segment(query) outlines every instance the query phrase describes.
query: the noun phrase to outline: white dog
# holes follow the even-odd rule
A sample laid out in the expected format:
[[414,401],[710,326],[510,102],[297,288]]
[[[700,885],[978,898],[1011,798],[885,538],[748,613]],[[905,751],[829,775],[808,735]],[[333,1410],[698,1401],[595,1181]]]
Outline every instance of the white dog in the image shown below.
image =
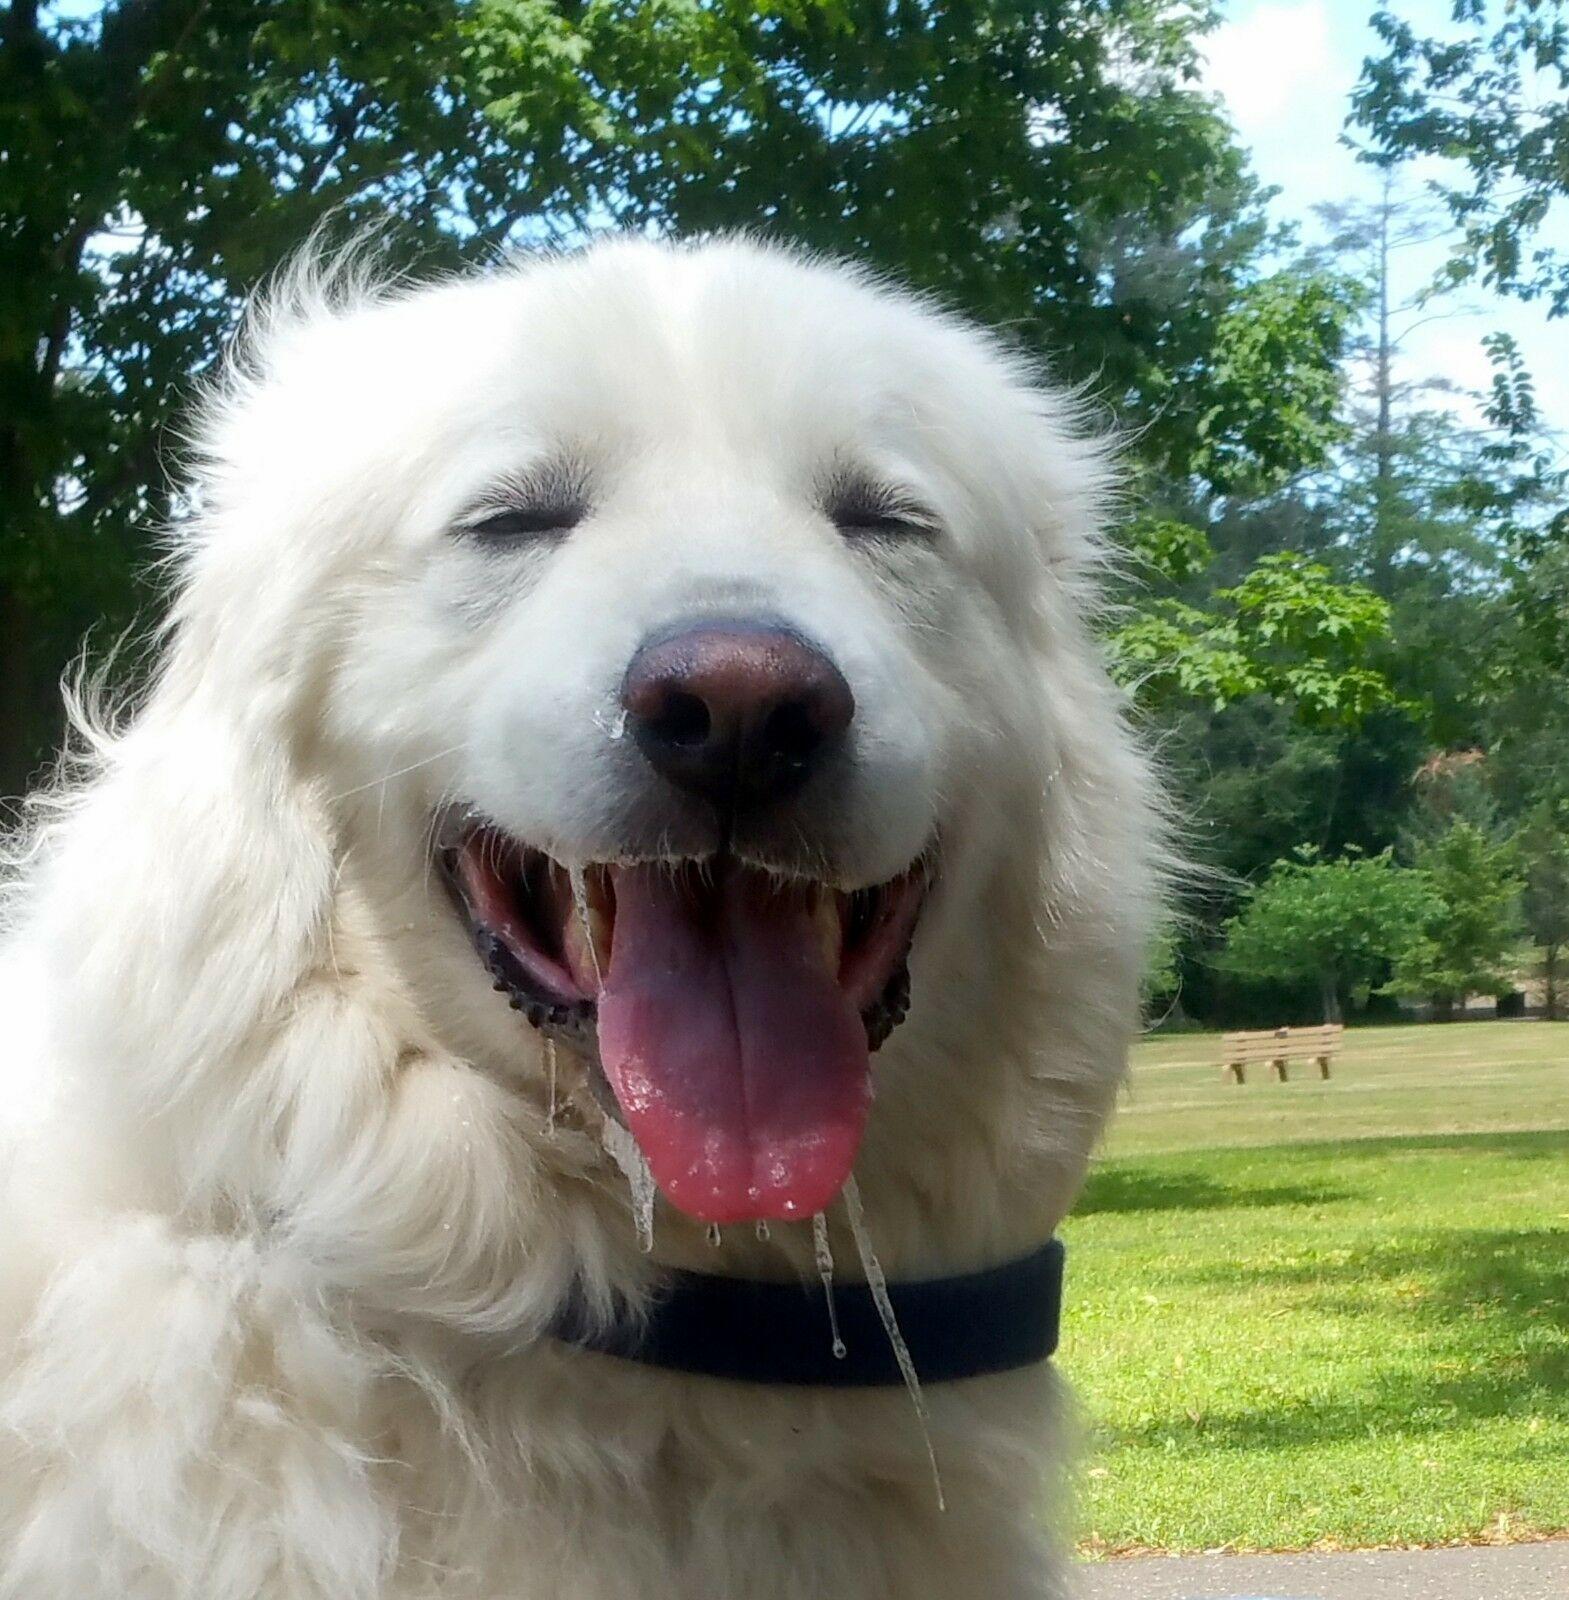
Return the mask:
[[[0,1592],[9,1600],[873,1600],[1059,1596],[1067,1569],[1036,1529],[1066,1443],[1046,1345],[998,1357],[1014,1326],[990,1287],[961,1316],[929,1314],[947,1282],[1033,1284],[1113,1099],[1134,1017],[1158,854],[1149,783],[1091,639],[1105,453],[1073,427],[1070,407],[977,331],[858,274],[736,241],[682,248],[628,241],[426,289],[389,291],[305,272],[261,314],[209,415],[162,667],[140,710],[40,805],[8,890],[0,1067]],[[928,1381],[914,1407],[882,1325],[891,1309]],[[826,1298],[857,1325],[838,1383]],[[776,1315],[735,1319],[737,1296],[768,1280]]]

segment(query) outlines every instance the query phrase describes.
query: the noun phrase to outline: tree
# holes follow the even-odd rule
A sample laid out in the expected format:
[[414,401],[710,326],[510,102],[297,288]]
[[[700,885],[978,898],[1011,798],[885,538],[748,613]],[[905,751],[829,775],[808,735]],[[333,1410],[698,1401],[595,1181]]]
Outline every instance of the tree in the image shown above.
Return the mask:
[[85,10],[13,0],[0,22],[0,476],[0,744],[9,778],[37,743],[38,706],[54,703],[54,680],[77,635],[94,620],[119,630],[150,591],[136,585],[147,564],[149,533],[180,510],[170,501],[168,448],[192,389],[231,333],[241,297],[331,212],[345,225],[396,217],[413,249],[452,262],[461,223],[476,245],[499,239],[520,209],[560,192],[549,154],[505,149],[459,82],[464,46],[456,7],[433,0],[381,0],[374,5],[288,0],[266,5],[230,0],[125,0]]
[[1386,50],[1382,58],[1367,61],[1353,98],[1353,113],[1383,158],[1400,160],[1432,155],[1458,161],[1462,175],[1439,186],[1460,232],[1447,275],[1452,284],[1476,278],[1502,291],[1546,299],[1554,315],[1569,309],[1569,259],[1539,236],[1554,201],[1569,192],[1569,29],[1562,0],[1455,0],[1451,15],[1461,35],[1424,35],[1392,11],[1377,11],[1371,21]]
[[[475,12],[475,81],[497,124],[520,141],[540,137],[540,106],[506,91],[529,79],[542,47],[572,58],[579,94],[601,110],[600,125],[578,135],[575,162],[596,204],[618,222],[695,231],[744,225],[864,260],[935,291],[1043,353],[1065,378],[1085,381],[1141,427],[1141,455],[1169,471],[1219,481],[1290,470],[1322,453],[1322,430],[1331,425],[1343,312],[1337,278],[1306,263],[1275,264],[1289,240],[1267,224],[1263,192],[1221,111],[1199,87],[1201,37],[1217,18],[1209,0],[1073,0],[1047,7],[1002,0],[803,0],[760,6],[720,0],[645,8],[665,21],[633,31],[618,0],[551,6],[533,0],[487,0]],[[634,97],[613,91],[636,77]]]
[[[1443,317],[1444,285],[1430,286],[1401,301],[1391,288],[1390,257],[1399,247],[1442,231],[1429,201],[1403,194],[1384,161],[1379,198],[1318,208],[1333,230],[1324,261],[1358,283],[1367,311],[1347,339],[1360,376],[1348,386],[1345,441],[1326,472],[1303,488],[1322,507],[1338,574],[1367,583],[1393,607],[1387,639],[1371,660],[1421,712],[1435,744],[1446,747],[1476,742],[1505,634],[1517,630],[1528,603],[1524,575],[1563,504],[1564,475],[1536,407],[1534,385],[1512,340],[1496,333],[1481,341],[1494,369],[1487,392],[1467,395],[1446,378],[1406,374],[1400,359],[1411,331]],[[1474,423],[1435,401],[1446,395],[1475,401],[1482,416]],[[1551,631],[1538,591],[1531,591],[1542,631]]]
[[1365,487],[1363,525],[1360,529],[1361,566],[1382,594],[1389,590],[1378,580],[1406,543],[1401,489],[1396,468],[1401,453],[1396,431],[1396,412],[1418,394],[1444,386],[1430,378],[1416,382],[1397,377],[1396,361],[1406,336],[1417,326],[1433,319],[1425,294],[1397,301],[1392,287],[1391,254],[1421,240],[1434,227],[1431,205],[1399,194],[1391,167],[1384,165],[1379,196],[1374,202],[1346,201],[1321,204],[1315,210],[1331,234],[1322,254],[1339,272],[1348,270],[1361,291],[1366,317],[1347,339],[1348,354],[1366,366],[1366,380],[1352,392],[1346,458],[1364,470],[1348,474],[1342,464],[1338,478]]
[[1160,928],[1151,941],[1141,982],[1142,994],[1146,1007],[1159,1000],[1170,999],[1172,1012],[1180,1010],[1181,975],[1178,966],[1179,947],[1175,929],[1168,924]]
[[1417,847],[1415,865],[1433,893],[1433,903],[1419,935],[1400,956],[1391,986],[1396,992],[1432,998],[1438,1016],[1448,1019],[1470,994],[1504,995],[1513,988],[1519,960],[1518,903],[1522,887],[1511,842],[1492,840],[1476,823],[1459,819],[1441,836]]
[[1517,849],[1525,881],[1520,905],[1526,930],[1543,955],[1545,1013],[1550,1020],[1560,1017],[1560,976],[1563,954],[1569,946],[1569,810],[1542,804],[1528,818],[1517,836]]
[[1329,861],[1305,847],[1294,858],[1277,862],[1241,912],[1226,924],[1226,946],[1220,962],[1225,970],[1255,981],[1295,982],[1310,979],[1318,984],[1326,1023],[1341,1021],[1343,996],[1354,986],[1378,987],[1436,911],[1435,898],[1423,875],[1396,865],[1390,851],[1371,857],[1352,855]]
[[1212,13],[1168,0],[1070,0],[1047,9],[998,0],[670,0],[640,5],[618,0],[113,0],[91,13],[12,0],[0,32],[0,480],[0,786],[9,788],[43,742],[40,712],[76,636],[96,617],[118,629],[147,598],[148,531],[181,512],[169,494],[168,455],[192,389],[228,339],[241,298],[328,215],[344,229],[391,218],[383,246],[392,263],[440,267],[517,242],[572,240],[603,226],[688,230],[745,225],[886,267],[995,323],[1097,389],[1139,433],[1141,453],[1163,472],[1222,485],[1276,478],[1320,457],[1330,430],[1343,309],[1336,280],[1308,264],[1279,264],[1282,245],[1229,126],[1198,84],[1198,43]]
[[1394,698],[1386,679],[1364,664],[1371,645],[1387,631],[1389,606],[1364,587],[1336,583],[1327,567],[1284,552],[1262,558],[1238,585],[1215,591],[1209,609],[1170,596],[1147,601],[1141,614],[1112,632],[1109,642],[1114,670],[1148,706],[1169,706],[1193,699],[1218,709],[1255,695],[1265,695],[1293,706],[1305,722],[1315,725],[1354,724]]

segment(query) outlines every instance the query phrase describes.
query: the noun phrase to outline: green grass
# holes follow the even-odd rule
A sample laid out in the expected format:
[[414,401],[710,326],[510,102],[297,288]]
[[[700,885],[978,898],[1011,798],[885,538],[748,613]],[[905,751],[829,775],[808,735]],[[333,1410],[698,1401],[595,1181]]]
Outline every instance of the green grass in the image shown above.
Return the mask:
[[1349,1029],[1326,1084],[1311,1062],[1290,1064],[1291,1081],[1281,1086],[1263,1066],[1250,1067],[1247,1085],[1222,1080],[1220,1036],[1192,1034],[1143,1042],[1135,1048],[1132,1081],[1112,1128],[1108,1149],[1115,1155],[1414,1133],[1470,1133],[1569,1127],[1569,1024],[1508,1021]]
[[1092,1424],[1092,1449],[1082,1487],[1081,1528],[1090,1551],[1422,1544],[1523,1537],[1569,1530],[1569,1132],[1569,1025],[1502,1023],[1374,1030],[1352,1036],[1332,1082],[1222,1084],[1214,1037],[1191,1036],[1140,1046],[1131,1103],[1066,1233],[1072,1253],[1062,1361]]

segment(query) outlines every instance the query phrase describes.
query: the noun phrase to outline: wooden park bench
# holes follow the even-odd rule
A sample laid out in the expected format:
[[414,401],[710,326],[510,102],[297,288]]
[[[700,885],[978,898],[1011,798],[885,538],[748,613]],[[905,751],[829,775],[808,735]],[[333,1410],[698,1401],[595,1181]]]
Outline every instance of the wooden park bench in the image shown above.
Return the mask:
[[1341,1045],[1342,1024],[1327,1024],[1322,1026],[1227,1033],[1224,1037],[1223,1075],[1233,1076],[1238,1084],[1245,1083],[1247,1066],[1265,1062],[1274,1069],[1280,1081],[1288,1082],[1288,1062],[1316,1060],[1323,1080],[1330,1077],[1330,1061]]

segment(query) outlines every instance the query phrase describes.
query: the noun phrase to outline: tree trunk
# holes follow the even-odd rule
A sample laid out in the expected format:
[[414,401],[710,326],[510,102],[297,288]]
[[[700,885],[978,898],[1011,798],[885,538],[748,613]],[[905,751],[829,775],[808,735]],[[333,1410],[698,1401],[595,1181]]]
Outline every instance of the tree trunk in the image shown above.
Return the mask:
[[1559,948],[1556,942],[1549,942],[1544,948],[1544,1013],[1547,1020],[1558,1020],[1558,986],[1557,975]]
[[1323,1019],[1326,1024],[1337,1024],[1343,1021],[1337,978],[1333,973],[1322,973],[1320,977],[1321,1000],[1324,1014]]
[[1377,218],[1377,336],[1374,377],[1376,412],[1374,444],[1373,521],[1373,552],[1379,592],[1388,592],[1393,565],[1391,522],[1395,504],[1393,414],[1393,344],[1391,334],[1390,279],[1390,231],[1395,209],[1392,193],[1393,180],[1386,170]]

